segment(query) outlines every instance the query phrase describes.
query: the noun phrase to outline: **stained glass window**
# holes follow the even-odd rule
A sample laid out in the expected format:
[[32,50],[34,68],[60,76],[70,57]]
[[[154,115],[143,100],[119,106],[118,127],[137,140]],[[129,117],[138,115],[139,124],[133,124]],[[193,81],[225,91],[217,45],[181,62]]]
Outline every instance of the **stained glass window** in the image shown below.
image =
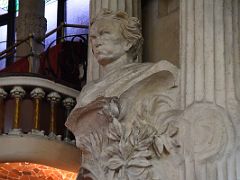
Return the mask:
[[[7,25],[3,25],[5,26],[0,26],[0,52],[1,52],[6,49],[7,32]],[[0,70],[4,68],[5,68],[6,60],[7,59],[0,59]]]
[[[56,0],[45,0],[45,17],[47,20],[47,32],[48,32],[56,28],[57,26],[57,15],[58,1]],[[48,48],[48,47],[52,41],[53,42],[56,38],[56,33],[54,33],[45,40],[45,49]]]
[[[2,15],[8,13],[8,0],[0,0],[0,15]],[[19,6],[19,0],[16,0],[16,14],[18,14]]]
[[[66,20],[67,24],[73,24],[88,25],[89,23],[89,1],[91,0],[67,0],[66,3]],[[89,30],[85,29],[69,28],[68,27],[66,33],[67,35],[78,34],[87,34]]]
[[8,0],[0,0],[0,15],[8,13]]

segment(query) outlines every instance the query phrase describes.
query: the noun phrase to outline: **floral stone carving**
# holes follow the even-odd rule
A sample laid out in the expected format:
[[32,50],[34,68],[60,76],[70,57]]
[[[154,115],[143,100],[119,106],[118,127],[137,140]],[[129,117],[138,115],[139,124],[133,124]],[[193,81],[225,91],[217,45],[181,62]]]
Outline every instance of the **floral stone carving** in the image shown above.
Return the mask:
[[149,124],[143,119],[140,121],[135,121],[130,130],[113,115],[118,106],[111,101],[107,107],[106,105],[103,113],[112,116],[112,121],[109,123],[108,132],[93,132],[88,136],[82,139],[81,142],[80,147],[90,153],[82,164],[82,167],[88,169],[91,173],[91,178],[100,180],[113,179],[129,180],[134,179],[153,179],[152,164],[151,160],[155,158],[161,158],[171,153],[176,153],[177,148],[180,146],[174,137],[178,134],[178,129],[173,122],[167,122],[162,125],[160,129],[157,129]]

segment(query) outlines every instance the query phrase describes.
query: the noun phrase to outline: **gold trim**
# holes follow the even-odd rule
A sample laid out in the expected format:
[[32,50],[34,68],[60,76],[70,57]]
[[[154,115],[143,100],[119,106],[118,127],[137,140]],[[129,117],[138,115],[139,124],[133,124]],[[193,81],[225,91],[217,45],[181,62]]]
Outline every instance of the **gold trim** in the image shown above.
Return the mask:
[[15,107],[15,112],[13,124],[13,129],[19,129],[20,119],[20,115],[21,111],[20,107],[21,109],[20,104],[20,98],[16,97],[18,98],[15,98],[15,102],[16,106]]

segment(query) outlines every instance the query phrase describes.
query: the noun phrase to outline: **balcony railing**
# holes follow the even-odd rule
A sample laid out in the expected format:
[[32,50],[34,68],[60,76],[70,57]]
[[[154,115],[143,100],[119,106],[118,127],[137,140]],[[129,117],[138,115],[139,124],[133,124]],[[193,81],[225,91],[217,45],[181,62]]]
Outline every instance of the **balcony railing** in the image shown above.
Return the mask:
[[68,131],[64,126],[64,123],[68,115],[75,104],[75,98],[79,92],[79,91],[57,82],[54,82],[48,79],[42,78],[41,76],[19,75],[1,76],[0,77],[0,133],[11,135],[16,135],[27,134],[45,136],[47,135],[48,138],[53,139],[52,138],[69,142],[72,140]]
[[[69,24],[61,23],[61,25],[47,33],[42,39],[36,38],[34,34],[29,34],[29,36],[22,40],[18,41],[14,44],[5,50],[1,52],[0,53],[0,60],[4,59],[8,57],[14,57],[15,52],[16,54],[16,48],[22,44],[26,43],[29,45],[30,49],[29,53],[24,57],[27,57],[30,65],[29,70],[29,72],[37,72],[39,67],[38,68],[39,62],[39,55],[41,54],[36,54],[35,46],[33,45],[36,43],[45,45],[44,44],[44,42],[46,38],[57,32],[61,32],[62,34],[63,35],[54,41],[63,42],[65,41],[65,38],[73,37],[79,37],[84,38],[87,42],[87,36],[78,34],[67,36],[65,34],[65,28],[73,28],[88,29],[88,27],[87,25]],[[16,58],[20,58],[21,57],[16,57],[15,55]]]

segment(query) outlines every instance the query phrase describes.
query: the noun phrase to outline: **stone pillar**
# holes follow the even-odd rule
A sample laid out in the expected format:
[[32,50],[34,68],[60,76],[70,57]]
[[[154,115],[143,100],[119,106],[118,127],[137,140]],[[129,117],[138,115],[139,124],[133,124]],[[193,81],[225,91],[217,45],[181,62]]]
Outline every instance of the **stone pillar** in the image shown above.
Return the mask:
[[189,144],[185,143],[184,147],[191,147],[191,150],[185,148],[184,153],[186,157],[184,166],[185,172],[181,174],[181,179],[190,180],[200,179],[205,180],[209,179],[214,180],[223,180],[237,179],[240,174],[239,166],[240,154],[237,149],[239,146],[239,122],[240,118],[239,99],[239,63],[239,20],[240,0],[182,0],[180,4],[180,28],[181,42],[180,47],[181,59],[181,103],[184,110],[183,119],[189,123],[188,133],[184,134],[186,139],[192,139],[187,142],[194,142],[194,144]]
[[[95,17],[97,13],[99,13],[101,9],[106,8],[115,11],[119,10],[127,12],[129,16],[131,16],[139,18],[140,21],[141,19],[141,0],[95,0],[91,0],[90,3],[90,19],[94,18]],[[93,61],[95,60],[91,51],[88,52],[88,66],[87,77],[87,81],[90,81],[98,79],[101,75],[102,74],[101,69],[97,62],[98,61]],[[139,61],[141,61],[141,55],[139,55]],[[89,50],[91,49],[91,46],[89,42]]]
[[238,25],[239,18],[238,14],[239,4],[238,0],[183,0],[181,3],[181,64],[182,74],[181,78],[182,82],[182,107],[184,108],[196,102],[202,102],[202,101],[214,103],[223,107],[226,107],[226,99],[232,99],[239,98],[239,57],[239,23]]
[[[17,41],[20,41],[26,38],[31,34],[33,34],[36,39],[40,39],[40,38],[44,37],[47,27],[47,22],[45,16],[44,18],[45,2],[44,0],[20,0],[19,3],[19,16],[18,16],[16,21]],[[32,53],[33,58],[35,58],[34,56],[39,54],[44,50],[44,46],[40,43],[38,43],[35,41],[26,41],[28,42],[24,43],[17,47],[17,57],[27,56],[28,55]],[[31,70],[34,71],[38,71],[36,70]],[[32,63],[34,62],[29,62]]]

